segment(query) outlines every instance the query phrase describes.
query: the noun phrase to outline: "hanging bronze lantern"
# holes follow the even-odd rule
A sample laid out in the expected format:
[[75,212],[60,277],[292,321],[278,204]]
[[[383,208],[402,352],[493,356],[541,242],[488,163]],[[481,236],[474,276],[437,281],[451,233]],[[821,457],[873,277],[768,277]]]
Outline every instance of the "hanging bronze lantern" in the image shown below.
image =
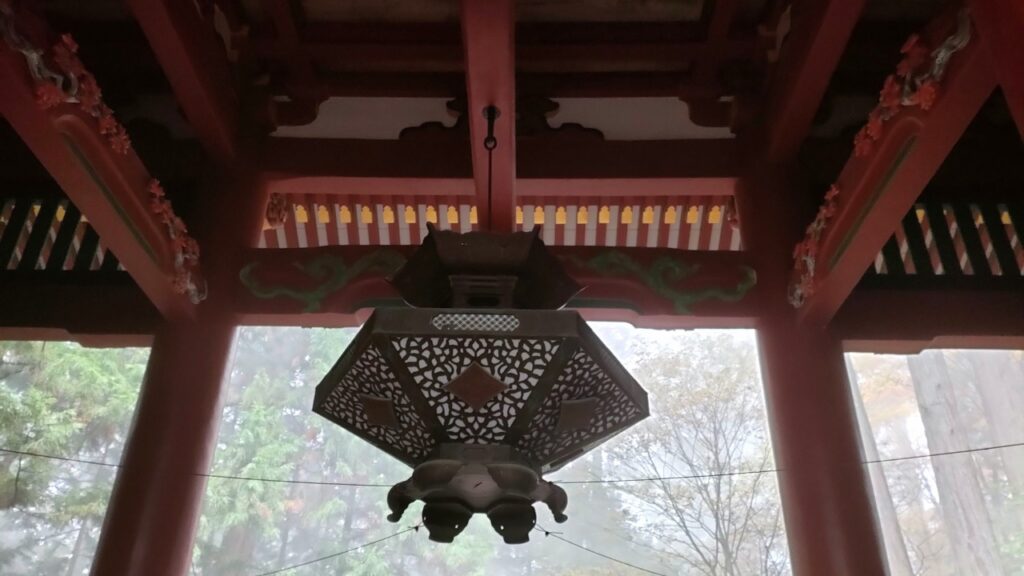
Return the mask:
[[612,355],[575,311],[559,309],[580,289],[546,248],[535,231],[504,235],[439,231],[431,228],[422,246],[391,280],[411,308],[377,308],[318,387],[313,410],[414,468],[412,476],[392,488],[387,499],[395,522],[411,502],[423,500],[423,522],[434,541],[451,542],[475,513],[485,513],[507,543],[526,542],[535,522],[534,502],[546,502],[558,523],[566,520],[567,495],[561,488],[541,478],[649,415],[646,393]]

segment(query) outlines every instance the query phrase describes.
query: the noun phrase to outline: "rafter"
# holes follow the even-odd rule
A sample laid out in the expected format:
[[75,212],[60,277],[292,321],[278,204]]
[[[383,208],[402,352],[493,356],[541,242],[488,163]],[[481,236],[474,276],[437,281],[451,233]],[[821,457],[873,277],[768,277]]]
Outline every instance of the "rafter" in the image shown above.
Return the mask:
[[5,45],[0,46],[0,111],[73,203],[89,220],[94,229],[157,308],[167,317],[188,317],[195,311],[188,299],[174,291],[171,281],[173,274],[173,249],[162,224],[151,213],[146,191],[152,178],[130,147],[123,155],[113,149],[109,141],[101,134],[96,120],[73,105],[64,104],[48,111],[40,108],[36,98],[36,87],[26,67],[25,58]]
[[964,49],[953,56],[941,85],[941,94],[929,111],[906,108],[889,122],[872,152],[863,157],[851,156],[835,183],[840,193],[837,211],[822,236],[816,258],[819,275],[814,293],[799,310],[804,319],[816,324],[826,324],[845,300],[947,156],[968,125],[994,89],[995,79],[990,60],[978,42],[971,40]]
[[[465,55],[466,80],[471,153],[481,227],[486,230],[509,231],[514,230],[515,216],[516,143],[515,44],[515,9],[513,0],[462,0],[462,26]],[[495,107],[500,115],[492,125],[496,146],[491,152],[485,147],[484,140],[489,134],[488,122],[483,113],[489,107]]]
[[208,153],[222,163],[234,157],[237,151],[236,138],[239,120],[238,99],[225,52],[211,22],[204,21],[193,3],[174,0],[127,0],[128,5],[142,28],[165,73],[186,116]]
[[793,19],[790,33],[784,44],[767,100],[764,123],[763,152],[768,160],[774,162],[787,162],[794,158],[799,147],[809,133],[813,119],[837,65],[866,2],[865,0],[832,0],[810,1],[794,2],[792,9]]
[[1024,137],[1024,36],[1021,32],[1024,28],[1024,3],[1013,0],[971,0],[970,5],[973,18],[981,40],[989,52],[999,82],[1008,105],[1022,137]]

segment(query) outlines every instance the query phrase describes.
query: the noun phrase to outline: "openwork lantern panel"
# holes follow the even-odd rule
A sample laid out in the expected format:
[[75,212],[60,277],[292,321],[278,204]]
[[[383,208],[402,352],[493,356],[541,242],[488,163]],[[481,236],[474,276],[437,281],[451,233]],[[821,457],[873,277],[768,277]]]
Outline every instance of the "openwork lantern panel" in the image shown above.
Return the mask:
[[646,395],[574,311],[504,310],[492,313],[475,310],[427,309],[377,309],[346,352],[318,388],[314,410],[413,467],[429,456],[438,454],[442,443],[507,444],[543,472],[551,471],[649,414]]

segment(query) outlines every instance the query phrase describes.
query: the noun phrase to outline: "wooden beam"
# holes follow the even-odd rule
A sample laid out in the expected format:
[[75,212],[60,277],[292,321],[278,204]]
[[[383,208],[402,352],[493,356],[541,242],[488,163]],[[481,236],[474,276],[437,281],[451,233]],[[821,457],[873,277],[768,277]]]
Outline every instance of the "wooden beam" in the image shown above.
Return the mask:
[[987,287],[969,285],[974,278],[932,278],[929,285],[891,287],[860,285],[840,308],[829,328],[844,341],[844,348],[850,351],[909,354],[931,347],[978,348],[1024,348],[1024,288],[1019,277],[1015,286],[1006,281],[1003,286],[989,282]]
[[19,272],[0,272],[0,339],[72,339],[93,345],[102,344],[111,345],[118,342],[136,345],[152,334],[162,320],[159,312],[125,272]]
[[226,54],[212,23],[202,19],[193,3],[174,0],[127,0],[128,6],[141,26],[167,77],[186,116],[208,153],[220,162],[226,162],[237,154],[236,139],[239,121],[238,100]]
[[[517,144],[516,175],[519,179],[709,179],[734,178],[740,173],[739,150],[735,140],[612,141],[563,137],[557,135],[523,139]],[[271,186],[280,181],[302,178],[377,178],[458,179],[473,178],[473,171],[467,141],[461,137],[431,139],[374,140],[267,138],[256,165]]]
[[[515,55],[515,9],[513,0],[462,0],[462,25],[465,60],[471,154],[481,229],[499,232],[512,232],[515,226],[516,134]],[[490,127],[484,111],[490,107],[496,108],[499,115]],[[484,145],[487,136],[493,136],[494,147],[491,151]]]
[[101,135],[95,119],[81,111],[76,105],[64,104],[48,111],[42,110],[36,101],[35,87],[22,55],[4,45],[0,47],[0,111],[70,199],[88,218],[94,229],[157,308],[167,317],[190,317],[195,310],[186,297],[174,292],[171,280],[173,276],[173,252],[164,226],[151,214],[147,190],[151,177],[133,150],[121,155],[113,150],[105,137]]
[[981,41],[987,49],[1004,96],[1020,133],[1024,138],[1024,33],[1024,4],[1017,0],[970,0],[971,13]]
[[[627,321],[647,327],[751,327],[764,299],[748,252],[690,252],[670,249],[579,247],[552,247],[548,249],[561,260],[568,273],[585,288],[570,304],[590,319]],[[373,306],[402,305],[400,297],[387,280],[417,247],[411,246],[372,247],[354,246],[335,246],[321,248],[248,250],[241,255],[237,291],[233,300],[238,320],[248,325],[352,326],[363,320]],[[626,267],[605,266],[603,262],[612,257]]]
[[788,162],[792,160],[809,132],[815,115],[852,32],[865,5],[866,0],[802,0],[793,3],[791,30],[782,48],[778,66],[771,84],[764,116],[764,156],[770,162]]
[[802,319],[817,324],[826,324],[852,290],[950,152],[952,148],[994,89],[995,79],[990,60],[978,42],[971,40],[964,49],[953,56],[940,89],[941,94],[929,112],[916,108],[905,108],[885,125],[882,137],[866,157],[851,156],[835,183],[840,191],[837,211],[823,234],[817,256],[819,275],[814,294],[800,309]]
[[[647,198],[652,197],[731,196],[734,192],[736,178],[713,178],[637,178],[517,179],[516,184],[519,197],[545,198],[588,197],[628,197]],[[310,195],[341,196],[369,196],[379,198],[411,196],[427,196],[462,197],[471,202],[475,199],[475,183],[469,178],[445,178],[339,177],[320,176],[316,177],[281,176],[268,178],[267,185],[271,193],[306,197]]]

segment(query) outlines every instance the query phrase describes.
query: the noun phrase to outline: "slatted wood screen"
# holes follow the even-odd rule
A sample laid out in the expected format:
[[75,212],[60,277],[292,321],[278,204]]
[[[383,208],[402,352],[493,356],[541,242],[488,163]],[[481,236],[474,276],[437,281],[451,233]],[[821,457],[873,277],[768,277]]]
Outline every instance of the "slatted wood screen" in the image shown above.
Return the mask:
[[884,275],[937,275],[1016,276],[1024,275],[1024,211],[1019,204],[922,204],[916,205],[904,218],[901,225],[879,253],[868,273]]
[[0,197],[0,270],[15,270],[24,271],[41,270],[52,271],[124,270],[114,254],[104,248],[97,233],[77,208],[66,199],[54,197],[43,199]]
[[[664,247],[688,250],[737,251],[743,249],[739,232],[728,220],[728,197],[687,197],[680,199],[581,198],[551,199],[532,199],[520,198],[516,216],[517,230],[528,230],[539,225],[543,240],[549,245],[570,246]],[[263,248],[288,248],[339,245],[413,245],[421,243],[427,232],[427,222],[434,223],[438,228],[466,232],[477,229],[477,208],[459,197],[432,197],[416,196],[387,203],[339,198],[293,198],[292,213],[286,223],[276,228],[266,227],[258,245]]]

